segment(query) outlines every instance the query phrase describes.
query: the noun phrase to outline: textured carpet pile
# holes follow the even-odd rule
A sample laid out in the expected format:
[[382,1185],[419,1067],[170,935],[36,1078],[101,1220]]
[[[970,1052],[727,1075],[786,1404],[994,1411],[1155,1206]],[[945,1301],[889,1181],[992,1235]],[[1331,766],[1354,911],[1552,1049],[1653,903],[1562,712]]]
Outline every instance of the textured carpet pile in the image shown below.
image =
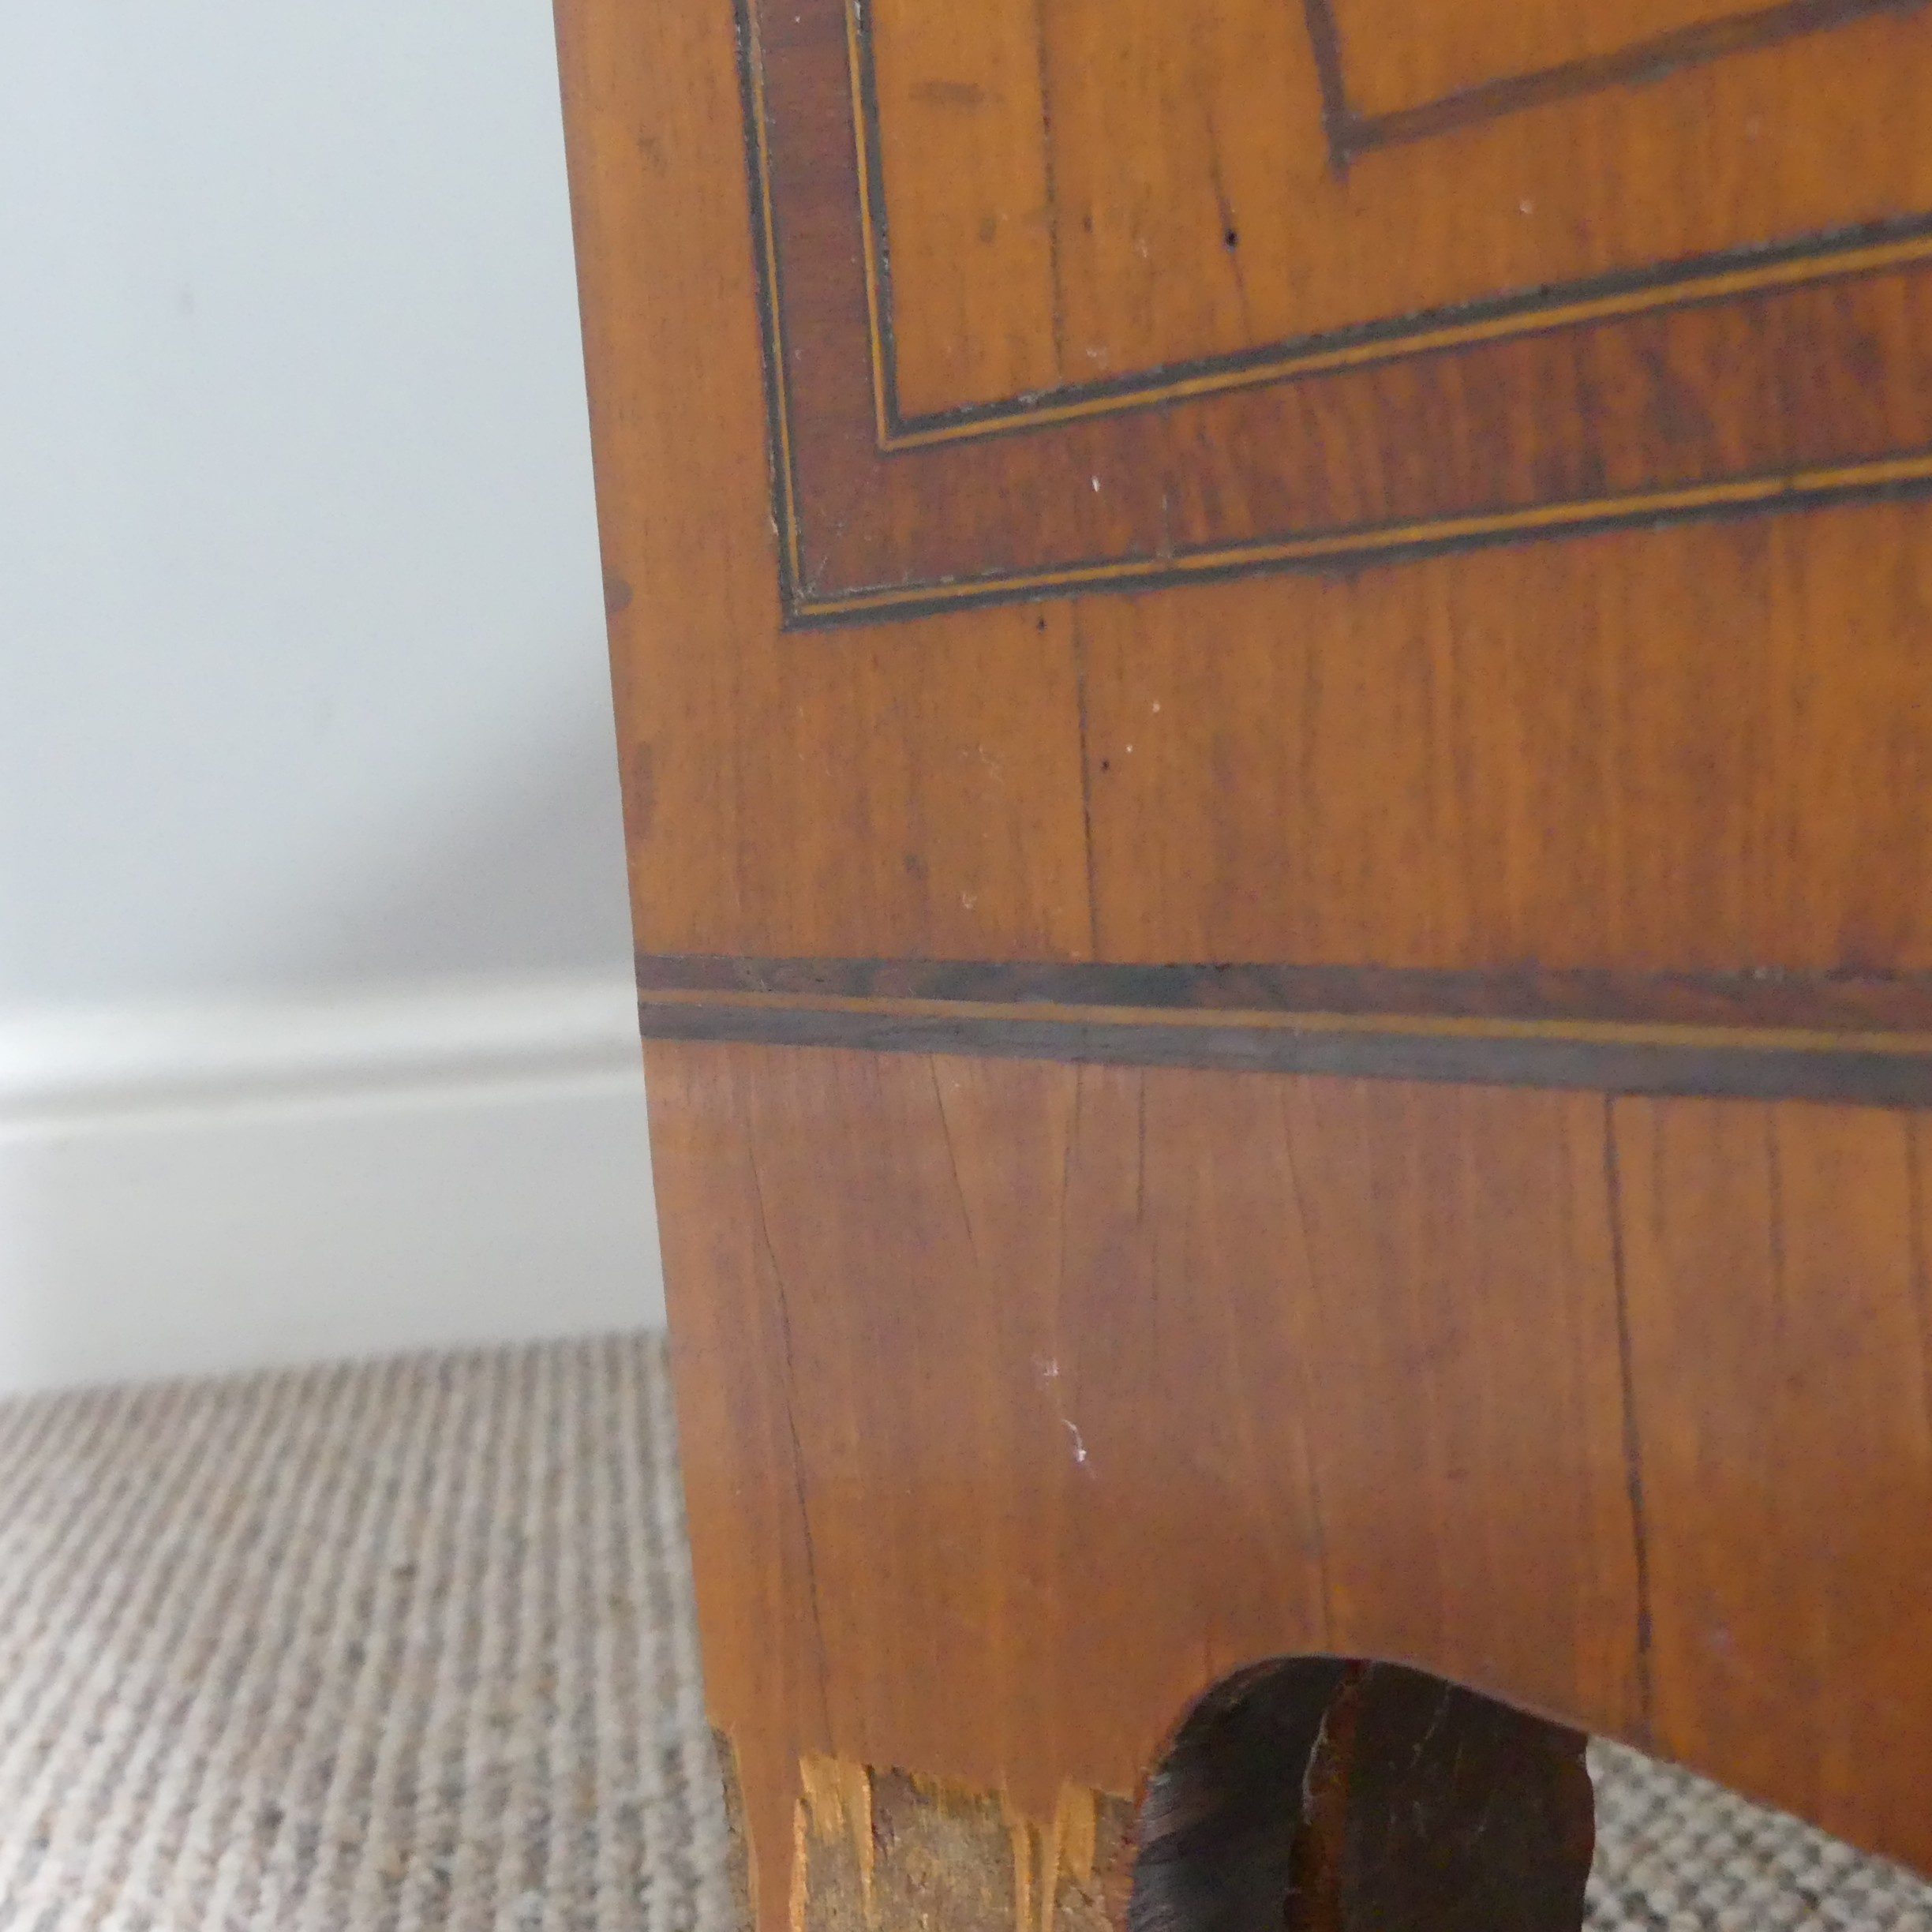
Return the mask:
[[[625,1339],[0,1402],[0,1932],[733,1932],[721,1813],[702,1714],[665,1365],[657,1344]],[[1932,1932],[1932,1889],[1800,1825],[1627,1752],[1595,1747],[1601,1830],[1590,1923],[1676,1932],[1814,1926]]]

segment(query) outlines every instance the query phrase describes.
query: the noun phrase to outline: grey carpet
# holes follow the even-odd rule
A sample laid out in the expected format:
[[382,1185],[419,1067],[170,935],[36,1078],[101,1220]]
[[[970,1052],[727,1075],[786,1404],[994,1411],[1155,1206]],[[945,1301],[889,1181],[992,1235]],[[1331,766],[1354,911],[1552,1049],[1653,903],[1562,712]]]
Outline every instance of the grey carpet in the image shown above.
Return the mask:
[[[181,1932],[226,1927],[342,1932],[437,1926],[478,1932],[732,1932],[721,1816],[704,1726],[662,1351],[653,1342],[621,1339],[0,1403],[0,1932]],[[1627,1752],[1596,1748],[1601,1825],[1591,1923],[1681,1931],[1814,1926],[1932,1932],[1932,1890],[1804,1828]]]

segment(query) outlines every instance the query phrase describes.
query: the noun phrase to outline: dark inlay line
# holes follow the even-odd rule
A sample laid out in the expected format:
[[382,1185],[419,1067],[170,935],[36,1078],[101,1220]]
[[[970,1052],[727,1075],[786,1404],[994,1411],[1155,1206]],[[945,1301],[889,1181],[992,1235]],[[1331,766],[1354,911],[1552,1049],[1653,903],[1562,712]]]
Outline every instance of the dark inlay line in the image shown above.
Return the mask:
[[[1585,94],[1653,81],[1677,70],[1840,27],[1869,14],[1916,12],[1924,0],[1781,0],[1758,11],[1677,29],[1605,54],[1483,84],[1416,107],[1373,117],[1357,115],[1343,107],[1341,121],[1330,127],[1331,144],[1339,144],[1338,167],[1363,152],[1440,136],[1523,110]],[[1313,15],[1323,0],[1307,0],[1312,34]],[[1324,69],[1326,58],[1318,42],[1315,52],[1318,69]],[[1326,121],[1328,83],[1322,84]]]
[[647,997],[640,1005],[640,1027],[646,1039],[749,1043],[1020,1058],[1071,1063],[1176,1067],[1578,1090],[1622,1094],[1806,1100],[1882,1106],[1932,1106],[1932,1052],[1668,1043],[1576,1035],[1476,1035],[1374,1028],[1339,1032],[1274,1026],[1163,1024],[907,1013],[882,1004],[836,1008],[654,1001]]
[[[1270,381],[1286,379],[1297,358],[1387,341],[1392,345],[1492,316],[1533,315],[1629,291],[1686,285],[1686,305],[1696,302],[1699,273],[1719,275],[1735,266],[1822,257],[1867,241],[1923,228],[1925,217],[1882,220],[1769,244],[1754,241],[1694,258],[1362,322],[1228,354],[1178,360],[1162,366],[1155,380],[1140,372],[1056,386],[1037,394],[905,415],[898,403],[888,227],[870,10],[850,24],[860,97],[862,191],[871,204],[870,267],[880,294],[882,331],[872,344],[886,402],[880,427],[882,448],[919,446],[938,430],[1027,427],[1070,406],[1111,402],[1148,407],[1174,399],[1169,391],[1204,374],[1263,370]],[[1347,103],[1345,65],[1331,0],[1302,0],[1333,168],[1340,177],[1354,155],[1421,139],[1557,99],[1651,80],[1726,55],[1826,31],[1879,13],[1915,13],[1927,0],[1782,0],[1755,12],[1671,32],[1605,55],[1483,84],[1419,106],[1377,116],[1359,114]],[[1056,354],[1061,362],[1058,230],[1049,224],[1054,264]],[[1054,207],[1050,111],[1046,111],[1049,208]],[[1043,38],[1039,77],[1045,103],[1047,78]]]
[[1035,28],[1038,80],[1041,103],[1041,129],[1050,275],[1051,283],[1054,367],[1056,378],[1064,384],[1066,368],[1066,304],[1061,245],[1056,139],[1052,113],[1052,84],[1046,13],[1046,0],[1035,0]]
[[787,384],[783,332],[781,278],[766,144],[762,51],[752,0],[734,0],[739,86],[743,120],[753,268],[760,324],[762,373],[767,422],[767,455],[777,549],[781,612],[793,609],[803,600],[800,552],[799,490],[792,438],[791,405]]
[[869,7],[856,20],[848,16],[848,53],[857,89],[856,108],[861,167],[859,188],[864,217],[874,313],[872,350],[878,435],[882,441],[901,417],[897,391],[897,350],[890,243],[885,188],[883,135]]
[[1932,972],[1888,975],[1845,971],[1649,973],[1601,969],[1545,969],[1530,965],[1466,970],[1253,964],[1136,964],[639,955],[635,964],[641,994],[796,996],[809,999],[1120,1009],[1143,1015],[1169,1011],[1251,1017],[1315,1014],[1421,1019],[1579,1023],[1801,1031],[1813,1034],[1932,1033]]
[[1858,460],[1822,470],[1723,479],[1697,486],[1643,491],[1610,500],[1532,504],[1501,511],[1256,541],[1226,547],[1155,554],[1142,552],[1006,575],[915,579],[900,584],[796,594],[782,608],[787,629],[839,627],[863,621],[896,621],[953,610],[1123,586],[1143,590],[1229,581],[1264,573],[1327,571],[1366,560],[1389,563],[1454,554],[1530,538],[1578,537],[1635,527],[1659,530],[1674,525],[1780,512],[1787,514],[1856,502],[1910,499],[1932,491],[1932,449]]
[[1321,102],[1324,129],[1327,140],[1331,170],[1338,179],[1346,177],[1350,155],[1350,133],[1361,124],[1348,107],[1339,31],[1330,0],[1304,0],[1305,17],[1316,66]]
[[1286,338],[1248,349],[1171,361],[1149,369],[1064,384],[1020,397],[972,402],[893,419],[884,447],[895,450],[1197,399],[1231,389],[1264,387],[1407,355],[1441,354],[1544,333],[1619,324],[1639,316],[1780,294],[1810,283],[1895,271],[1924,258],[1911,244],[1932,234],[1932,216],[1919,213],[1765,242],[1750,242],[1698,255],[1387,316]]

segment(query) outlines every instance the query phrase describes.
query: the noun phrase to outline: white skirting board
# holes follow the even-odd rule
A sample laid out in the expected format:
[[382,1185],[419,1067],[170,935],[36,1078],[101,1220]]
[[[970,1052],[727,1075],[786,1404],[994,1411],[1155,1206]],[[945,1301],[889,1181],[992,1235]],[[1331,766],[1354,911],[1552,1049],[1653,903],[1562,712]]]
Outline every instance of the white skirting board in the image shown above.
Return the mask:
[[661,1326],[663,1309],[634,993],[627,978],[427,987],[322,998],[101,1011],[30,1011],[0,1016],[0,1393]]

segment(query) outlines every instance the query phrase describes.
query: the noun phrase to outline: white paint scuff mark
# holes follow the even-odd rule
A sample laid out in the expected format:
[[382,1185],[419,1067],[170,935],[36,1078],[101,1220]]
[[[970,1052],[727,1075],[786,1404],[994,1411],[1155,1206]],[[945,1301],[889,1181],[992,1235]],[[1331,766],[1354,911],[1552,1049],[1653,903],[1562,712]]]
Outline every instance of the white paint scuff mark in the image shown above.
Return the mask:
[[[1090,1453],[1079,1426],[1067,1413],[1065,1403],[1056,1388],[1054,1391],[1054,1405],[1058,1419],[1069,1439],[1074,1464],[1091,1475],[1095,1473],[1091,1466]],[[1061,1372],[1056,1357],[1035,1357],[1033,1365],[1043,1390],[1049,1389],[1061,1379]]]

